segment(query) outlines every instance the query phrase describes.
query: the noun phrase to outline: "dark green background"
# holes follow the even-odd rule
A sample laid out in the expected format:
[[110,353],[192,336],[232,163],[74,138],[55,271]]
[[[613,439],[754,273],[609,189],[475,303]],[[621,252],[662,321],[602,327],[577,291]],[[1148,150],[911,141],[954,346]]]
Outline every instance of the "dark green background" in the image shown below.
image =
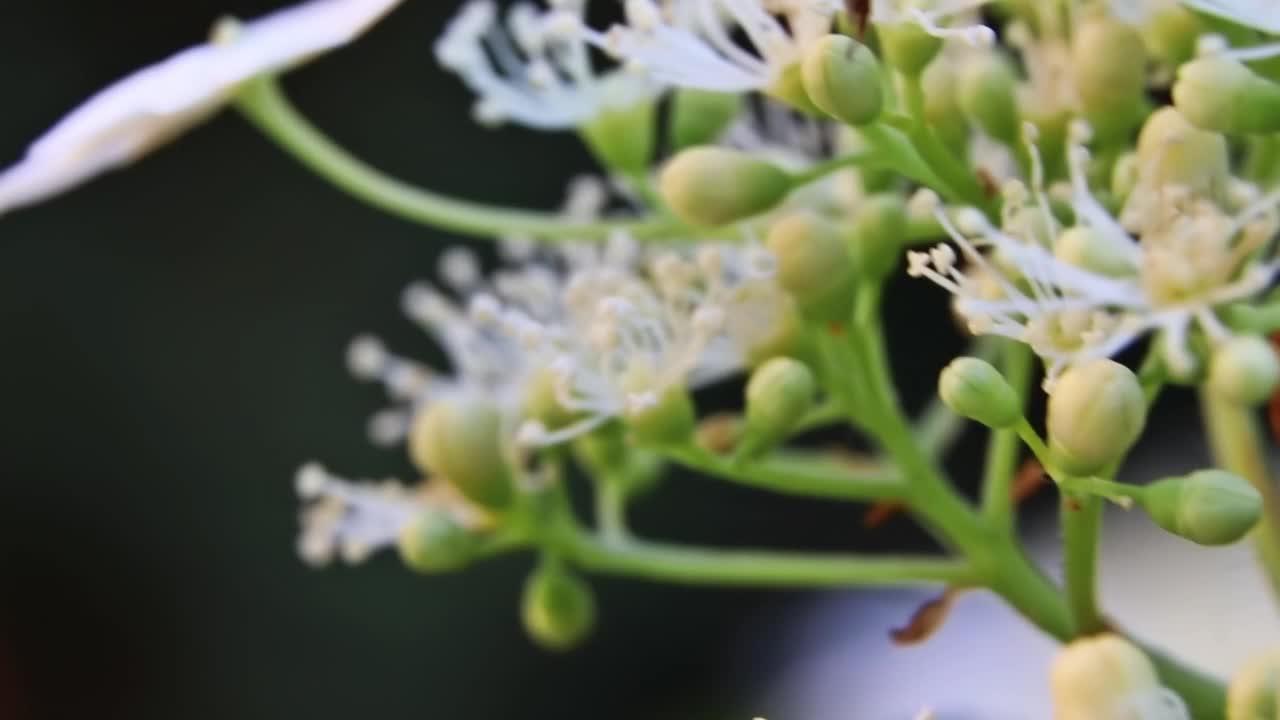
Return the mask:
[[[346,475],[408,475],[405,458],[365,443],[364,420],[383,403],[378,390],[349,381],[341,360],[347,339],[372,329],[406,352],[428,358],[433,348],[397,311],[401,287],[430,273],[436,253],[455,238],[378,214],[314,179],[229,112],[141,163],[45,205],[0,219],[0,684],[0,718],[710,718],[784,717],[762,698],[784,658],[785,620],[804,609],[805,594],[665,588],[617,580],[599,581],[602,629],[579,653],[553,657],[529,645],[518,624],[516,602],[529,557],[505,558],[451,577],[418,578],[384,555],[356,569],[307,570],[293,556],[296,506],[291,483],[295,467],[313,457]],[[399,177],[467,197],[546,208],[557,204],[565,180],[588,163],[573,136],[484,130],[470,123],[468,92],[435,66],[430,46],[455,2],[410,0],[362,41],[289,76],[286,87],[306,114],[352,150]],[[250,18],[274,3],[229,0],[29,0],[0,7],[0,162],[14,161],[25,145],[88,94],[129,71],[202,39],[212,19],[227,11]],[[769,497],[682,477],[637,511],[644,534],[695,541],[810,547],[900,548],[916,536],[902,521],[875,536],[857,531],[855,508]],[[894,303],[912,399],[929,393],[935,370],[957,346],[938,295],[915,288],[914,301]]]

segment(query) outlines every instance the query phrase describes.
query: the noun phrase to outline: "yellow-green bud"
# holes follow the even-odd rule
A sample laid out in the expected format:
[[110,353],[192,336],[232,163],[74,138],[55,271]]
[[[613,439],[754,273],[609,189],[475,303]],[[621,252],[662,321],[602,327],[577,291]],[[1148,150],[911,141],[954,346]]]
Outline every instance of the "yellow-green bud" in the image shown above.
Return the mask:
[[1008,144],[1018,143],[1021,131],[1021,120],[1016,97],[1018,82],[1016,74],[1009,60],[996,50],[979,54],[970,59],[961,69],[958,98],[961,107],[970,118],[990,136]]
[[1074,366],[1058,378],[1048,398],[1047,426],[1051,448],[1064,470],[1077,475],[1090,475],[1121,459],[1139,437],[1144,427],[1147,409],[1144,394],[1137,378],[1127,367],[1108,359],[1096,359]]
[[1076,226],[1063,231],[1054,242],[1054,253],[1057,258],[1074,266],[1094,272],[1115,277],[1135,276],[1137,269],[1123,247],[1118,246],[1105,235],[1092,227]]
[[777,75],[773,84],[765,90],[766,94],[790,106],[801,113],[818,116],[822,113],[808,96],[803,81],[801,63],[797,61],[783,68]]
[[766,449],[780,441],[797,426],[812,407],[817,389],[816,381],[812,372],[805,364],[790,358],[778,357],[763,364],[752,373],[745,390],[746,411],[745,444],[752,446],[746,450],[753,453]]
[[969,140],[969,127],[968,120],[959,103],[958,83],[959,79],[959,70],[954,64],[946,62],[930,63],[921,76],[921,82],[924,95],[924,112],[927,123],[936,130],[943,142],[952,147],[958,148],[965,147]]
[[790,177],[775,165],[740,151],[717,147],[701,146],[682,150],[670,160],[659,174],[659,190],[664,200],[681,219],[695,226],[711,228],[746,219],[771,209],[781,201],[792,187]]
[[1208,55],[1180,66],[1173,90],[1174,103],[1190,122],[1204,129],[1230,134],[1248,134],[1280,131],[1280,85],[1258,75],[1237,60],[1219,55]]
[[1135,29],[1111,18],[1106,13],[1091,13],[1073,32],[1071,51],[1072,74],[1084,114],[1097,134],[1105,139],[1121,136],[1132,130],[1139,118],[1146,85],[1146,66],[1141,38]]
[[1177,108],[1166,106],[1152,114],[1145,123],[1139,135],[1137,150],[1139,173],[1143,178],[1156,181],[1160,186],[1179,185],[1215,200],[1225,196],[1230,177],[1229,148],[1225,137],[1220,134],[1200,129],[1190,123]]
[[501,438],[501,420],[499,410],[490,402],[477,396],[459,396],[439,400],[431,404],[414,419],[409,438],[409,451],[412,460],[424,473],[440,477],[453,485],[469,500],[487,508],[502,508],[510,502],[512,494],[512,481],[504,456]]
[[675,384],[656,390],[655,371],[645,367],[633,367],[622,381],[628,396],[628,405],[623,414],[624,421],[634,438],[642,445],[659,446],[678,444],[688,439],[694,431],[696,423],[696,411],[688,391],[682,384]]
[[1136,152],[1126,152],[1119,156],[1113,166],[1110,181],[1110,189],[1115,202],[1121,206],[1125,203],[1139,183],[1140,177],[1140,166]]
[[982,359],[971,357],[961,357],[952,361],[940,374],[938,388],[939,395],[944,404],[954,412],[992,428],[1008,428],[1017,423],[1022,417],[1021,403],[1016,392],[996,368]]
[[1062,720],[1168,720],[1169,708],[1143,699],[1161,697],[1161,687],[1154,667],[1148,658],[1134,645],[1112,633],[1075,640],[1059,651],[1052,664],[1050,679],[1055,718]]
[[779,292],[776,302],[772,307],[773,321],[765,326],[766,332],[756,334],[745,347],[747,363],[749,367],[755,367],[774,357],[785,356],[801,360],[807,359],[812,354],[804,320],[794,299],[788,294]]
[[908,76],[918,75],[928,66],[941,50],[943,42],[941,38],[928,33],[919,23],[914,22],[882,23],[875,27],[886,62],[896,70]]
[[802,80],[809,99],[825,113],[850,125],[865,125],[878,119],[883,107],[883,90],[879,62],[867,47],[846,35],[828,35],[813,43],[806,52],[802,65]]
[[819,320],[843,319],[852,302],[854,270],[847,248],[837,229],[829,222],[815,214],[801,211],[790,214],[775,222],[768,233],[767,244],[777,260],[777,282],[794,298],[804,314]]
[[1140,28],[1143,40],[1148,53],[1170,68],[1176,67],[1192,59],[1195,53],[1197,40],[1205,31],[1202,20],[1185,7],[1175,3],[1159,4],[1147,14]]
[[474,558],[480,543],[478,536],[460,524],[451,512],[444,508],[430,507],[425,509],[406,524],[399,535],[398,548],[403,561],[413,570],[423,573],[439,573],[453,571],[465,566]]
[[908,227],[908,217],[906,204],[898,194],[879,194],[866,199],[854,215],[853,225],[849,238],[849,251],[856,269],[866,277],[877,279],[885,278],[895,270],[901,258]]
[[1227,720],[1277,720],[1280,716],[1280,650],[1272,650],[1253,658],[1232,677],[1228,687]]
[[1257,336],[1248,335],[1233,337],[1218,345],[1212,352],[1209,370],[1209,382],[1212,389],[1223,397],[1237,404],[1249,406],[1262,404],[1271,397],[1280,381],[1280,362],[1275,351],[1266,340]]
[[544,562],[527,580],[522,594],[521,617],[526,630],[537,643],[547,649],[557,651],[572,649],[586,639],[595,626],[596,610],[594,597],[589,585],[556,563]]
[[1138,501],[1157,525],[1169,532],[1201,545],[1213,546],[1230,544],[1242,539],[1256,524],[1262,512],[1262,499],[1257,490],[1244,479],[1223,470],[1209,469],[1195,472],[1186,476],[1161,479],[1144,488]]
[[656,133],[656,105],[651,102],[641,102],[626,108],[618,109],[607,109],[599,113],[581,128],[583,138],[602,165],[613,171],[634,174],[647,172],[653,155]]
[[672,144],[676,150],[698,145],[714,143],[739,114],[743,104],[742,96],[735,93],[728,93],[689,88],[681,88],[674,92],[670,112],[670,130]]
[[525,417],[539,422],[549,430],[559,429],[573,422],[576,417],[575,413],[567,409],[561,404],[557,390],[558,380],[555,372],[547,367],[534,373],[526,384],[523,408]]

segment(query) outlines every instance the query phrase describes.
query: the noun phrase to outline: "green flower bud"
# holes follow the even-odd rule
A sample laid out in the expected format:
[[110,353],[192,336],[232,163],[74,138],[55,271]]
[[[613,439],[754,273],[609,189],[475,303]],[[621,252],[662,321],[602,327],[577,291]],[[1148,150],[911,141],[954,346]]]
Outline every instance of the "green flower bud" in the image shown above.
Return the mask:
[[[655,390],[654,372],[650,369],[636,366],[628,372],[622,383],[631,399],[623,415],[625,423],[635,439],[642,445],[659,446],[678,444],[688,439],[694,431],[696,423],[696,411],[688,391],[683,385],[678,384]],[[636,401],[641,397],[646,397],[648,401]]]
[[647,173],[652,159],[656,135],[656,105],[650,102],[642,102],[624,109],[607,109],[599,113],[581,128],[583,138],[602,165],[611,170],[629,174]]
[[1270,133],[1280,131],[1280,85],[1258,75],[1237,60],[1219,55],[1208,55],[1180,66],[1173,90],[1174,103],[1190,122],[1204,129],[1230,134]]
[[769,210],[779,203],[791,189],[791,181],[787,173],[770,163],[739,151],[718,147],[700,146],[681,151],[670,160],[659,174],[659,191],[666,203],[681,219],[695,226],[711,228],[742,220]]
[[1091,13],[1073,32],[1071,48],[1071,63],[1076,89],[1084,114],[1097,134],[1104,139],[1123,136],[1134,128],[1139,120],[1146,84],[1146,66],[1141,38],[1136,30],[1101,13]]
[[780,441],[795,428],[812,407],[817,391],[817,383],[811,370],[804,364],[790,358],[780,357],[768,361],[753,372],[745,389],[746,411],[746,426],[745,451],[750,454],[764,450]]
[[471,395],[442,399],[431,404],[414,419],[408,442],[411,459],[424,473],[438,476],[455,486],[465,497],[479,505],[490,508],[504,507],[510,502],[512,495],[512,481],[504,456],[500,432],[501,419],[498,409],[485,399]]
[[1077,475],[1090,475],[1121,459],[1139,437],[1144,427],[1147,409],[1144,394],[1136,376],[1126,367],[1107,358],[1083,362],[1067,370],[1056,382],[1048,398],[1047,426],[1051,448],[1064,470]]
[[1195,472],[1183,477],[1164,478],[1145,487],[1138,501],[1157,525],[1169,532],[1201,545],[1213,546],[1231,544],[1243,538],[1258,522],[1262,509],[1262,499],[1258,491],[1243,478],[1223,470],[1209,469]]
[[938,393],[943,403],[954,412],[992,428],[1000,429],[1014,426],[1022,417],[1021,403],[1016,392],[997,369],[984,360],[972,357],[959,357],[944,368],[939,377]]
[[566,408],[560,403],[556,389],[558,382],[556,375],[550,368],[544,368],[532,375],[526,384],[523,408],[524,414],[528,419],[538,421],[549,430],[559,429],[573,422],[576,418],[576,414]]
[[773,321],[766,326],[766,332],[756,334],[745,348],[748,367],[756,367],[772,358],[784,356],[804,361],[811,355],[811,349],[806,332],[805,324],[795,300],[789,295],[779,291],[776,303],[772,307]]
[[866,277],[877,279],[885,278],[896,269],[901,258],[908,227],[907,207],[903,199],[897,194],[880,194],[866,199],[854,214],[853,227],[848,239],[849,251],[856,269]]
[[773,85],[765,90],[766,94],[790,106],[799,112],[809,115],[820,116],[822,113],[808,95],[803,82],[801,62],[794,62],[779,72]]
[[1138,185],[1140,178],[1140,166],[1136,152],[1127,152],[1118,157],[1112,168],[1110,183],[1110,190],[1115,201],[1120,207],[1124,204]]
[[460,524],[451,512],[444,508],[428,507],[411,520],[401,531],[398,542],[398,548],[403,561],[413,570],[423,573],[439,573],[453,571],[464,567],[474,558],[480,543],[478,536]]
[[807,95],[814,104],[827,114],[848,124],[857,126],[871,123],[879,117],[883,107],[883,90],[879,62],[867,47],[846,35],[828,35],[815,42],[806,52],[802,65],[802,79]]
[[1202,21],[1192,12],[1183,6],[1172,2],[1154,7],[1146,16],[1140,29],[1145,46],[1149,54],[1168,67],[1176,67],[1192,59],[1195,53],[1197,39],[1205,32]]
[[596,612],[594,596],[589,586],[558,563],[544,562],[527,580],[522,594],[521,615],[526,630],[534,641],[548,650],[563,651],[578,646],[590,633],[595,626]]
[[1148,117],[1139,135],[1137,150],[1139,174],[1161,185],[1178,185],[1186,187],[1195,193],[1218,199],[1225,196],[1230,177],[1229,148],[1225,137],[1220,134],[1199,129],[1193,125],[1176,108],[1165,106]]
[[1074,266],[1101,274],[1116,277],[1135,276],[1137,269],[1124,249],[1094,228],[1085,226],[1076,226],[1068,229],[1059,234],[1054,243],[1054,253],[1057,258]]
[[1233,676],[1228,686],[1227,709],[1227,720],[1275,720],[1280,717],[1280,650],[1273,650],[1253,658]]
[[777,282],[794,298],[804,314],[822,321],[843,318],[851,306],[854,275],[853,266],[844,242],[833,225],[815,214],[804,212],[794,212],[774,223],[768,234],[767,245],[777,259]]
[[1076,640],[1059,651],[1052,664],[1050,679],[1055,718],[1087,720],[1157,720],[1168,717],[1166,709],[1162,715],[1144,713],[1138,699],[1160,689],[1158,677],[1150,660],[1133,644],[1113,634],[1104,634]]
[[995,51],[977,54],[962,67],[959,83],[959,104],[966,114],[990,136],[1007,144],[1014,144],[1019,141],[1021,130],[1021,119],[1016,98],[1018,80],[1012,65],[1006,57]]
[[931,63],[922,74],[921,80],[925,103],[924,108],[925,119],[928,125],[936,130],[942,140],[950,147],[961,148],[967,146],[970,132],[967,118],[959,103],[958,85],[959,81],[959,70],[954,64],[945,62]]
[[877,36],[886,61],[891,67],[907,76],[920,75],[941,50],[943,43],[942,39],[927,32],[919,23],[910,22],[880,24],[876,26]]
[[670,110],[670,130],[672,144],[676,150],[698,145],[714,143],[738,115],[743,107],[743,98],[738,94],[687,88],[681,88],[674,93]]
[[1249,335],[1233,337],[1218,345],[1212,352],[1209,370],[1209,383],[1212,389],[1223,397],[1237,404],[1249,406],[1262,404],[1271,397],[1280,381],[1280,362],[1275,351],[1264,338]]

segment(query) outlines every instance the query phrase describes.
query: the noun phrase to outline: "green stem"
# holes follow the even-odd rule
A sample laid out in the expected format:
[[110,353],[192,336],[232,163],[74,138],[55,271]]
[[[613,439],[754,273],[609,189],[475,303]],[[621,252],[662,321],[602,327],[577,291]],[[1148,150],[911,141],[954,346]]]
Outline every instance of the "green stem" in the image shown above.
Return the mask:
[[811,453],[793,452],[779,452],[742,464],[692,445],[664,449],[667,458],[686,467],[733,483],[784,494],[859,501],[899,499],[905,496],[907,487],[898,471],[882,465],[859,471],[832,459]]
[[351,195],[375,207],[405,219],[438,228],[481,237],[523,233],[546,238],[571,239],[601,239],[618,230],[627,230],[637,237],[659,236],[680,229],[670,220],[607,221],[581,222],[564,219],[555,214],[511,209],[456,199],[420,188],[390,177],[351,155],[323,134],[292,106],[273,77],[261,77],[248,83],[236,98],[237,106],[252,124],[307,168]]
[[995,205],[994,200],[986,195],[973,172],[947,148],[927,122],[924,109],[925,101],[920,75],[911,76],[900,73],[907,109],[912,121],[908,136],[922,158],[956,195],[966,203],[981,209],[989,215],[994,215]]
[[1221,397],[1206,387],[1200,391],[1202,413],[1207,424],[1210,444],[1218,463],[1223,467],[1247,479],[1262,495],[1264,506],[1262,518],[1251,534],[1254,542],[1260,564],[1268,579],[1276,598],[1280,601],[1280,493],[1273,481],[1263,448],[1257,421],[1251,408],[1243,407]]
[[1225,711],[1227,702],[1225,689],[1221,681],[1182,664],[1161,651],[1141,642],[1137,642],[1154,664],[1162,684],[1176,691],[1184,701],[1193,718],[1197,720],[1222,720],[1225,716]]
[[[985,471],[982,494],[982,515],[992,526],[1011,532],[1016,527],[1015,502],[1012,496],[1014,476],[1016,472],[1020,444],[1017,429],[1008,428],[991,432],[987,447]],[[1005,340],[1001,351],[1003,374],[1024,405],[1033,366],[1033,356],[1026,345]]]
[[1064,491],[1061,495],[1060,512],[1063,540],[1064,582],[1067,600],[1076,633],[1083,635],[1096,633],[1106,628],[1097,601],[1097,563],[1103,503],[1100,498],[1090,495],[1075,494]]
[[922,156],[920,151],[906,135],[891,126],[881,123],[874,123],[856,128],[878,156],[882,157],[885,166],[916,182],[933,189],[950,202],[967,203],[966,199],[949,185]]
[[626,520],[626,488],[619,478],[602,477],[598,476],[595,483],[595,504],[597,528],[601,535],[610,542],[622,542],[630,536]]
[[860,165],[874,164],[876,153],[859,152],[837,157],[818,163],[792,175],[791,179],[792,187],[797,188],[823,178],[840,170]]

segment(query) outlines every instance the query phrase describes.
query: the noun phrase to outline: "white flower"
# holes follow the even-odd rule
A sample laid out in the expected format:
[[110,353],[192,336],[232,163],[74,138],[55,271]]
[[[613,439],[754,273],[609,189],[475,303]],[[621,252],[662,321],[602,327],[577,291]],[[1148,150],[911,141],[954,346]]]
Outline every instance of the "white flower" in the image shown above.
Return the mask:
[[32,144],[21,161],[0,174],[0,212],[39,202],[76,186],[104,172],[124,166],[207,118],[228,101],[242,83],[256,76],[286,70],[314,56],[352,41],[398,4],[401,0],[312,0],[242,24],[221,23],[210,42],[183,51],[159,63],[133,73],[95,94]]
[[434,47],[439,64],[458,74],[478,96],[474,112],[479,121],[490,125],[509,121],[539,129],[565,129],[578,127],[605,110],[626,108],[651,98],[656,89],[643,78],[618,70],[598,74],[593,68],[589,50],[579,31],[585,4],[580,0],[556,0],[553,11],[541,12],[528,2],[512,5],[503,24],[499,22],[497,4],[491,0],[469,0],[459,11]]
[[1251,27],[1272,34],[1280,34],[1280,6],[1273,0],[1181,0],[1184,4],[1192,8],[1233,22],[1247,27]]
[[[632,68],[668,85],[726,92],[762,91],[775,85],[782,73],[800,60],[804,45],[829,31],[833,8],[824,3],[801,0],[772,4],[788,15],[790,29],[759,0],[673,0],[663,9],[653,0],[625,0],[626,23],[613,26],[603,34],[582,25],[582,37]],[[742,48],[733,35],[740,30],[748,41],[751,50]]]
[[1028,343],[1048,364],[1047,386],[1066,368],[1079,360],[1112,356],[1147,332],[1161,330],[1163,358],[1174,373],[1188,374],[1197,362],[1188,345],[1191,328],[1198,327],[1212,344],[1230,336],[1215,312],[1220,306],[1254,297],[1269,286],[1277,270],[1276,260],[1259,258],[1259,251],[1280,226],[1273,208],[1280,203],[1280,190],[1256,200],[1233,216],[1182,188],[1164,188],[1162,204],[1150,210],[1139,242],[1094,199],[1087,185],[1088,152],[1083,146],[1088,131],[1077,122],[1069,151],[1071,186],[1068,196],[1079,228],[1084,228],[1112,261],[1109,268],[1077,266],[1055,255],[1055,242],[1064,237],[1040,183],[1038,158],[1031,148],[1036,174],[1030,192],[1018,182],[1008,186],[1005,217],[999,229],[976,210],[960,210],[953,220],[940,211],[938,217],[970,265],[964,273],[957,267],[957,253],[947,244],[909,255],[909,275],[929,278],[956,295],[956,309],[976,334],[996,334]]

